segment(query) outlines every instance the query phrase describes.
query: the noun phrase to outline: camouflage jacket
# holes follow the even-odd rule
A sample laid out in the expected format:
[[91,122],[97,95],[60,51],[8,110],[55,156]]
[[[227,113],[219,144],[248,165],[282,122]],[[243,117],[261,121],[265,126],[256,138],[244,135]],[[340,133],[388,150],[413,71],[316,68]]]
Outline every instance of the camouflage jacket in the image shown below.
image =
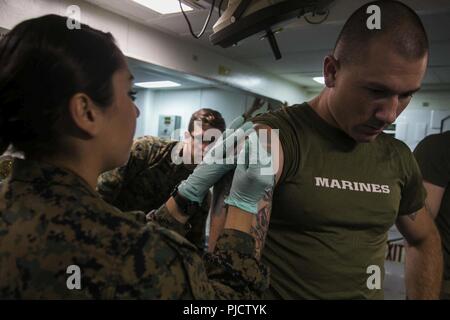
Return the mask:
[[99,177],[97,189],[104,200],[120,209],[124,211],[137,210],[148,212],[159,207],[166,202],[174,188],[179,182],[187,178],[193,170],[183,164],[177,165],[171,161],[171,153],[178,142],[174,141],[170,141],[150,136],[144,136],[134,141],[128,162],[123,166],[114,170],[104,173]]
[[[124,166],[102,174],[98,180],[97,190],[105,201],[124,211],[137,210],[147,213],[154,209],[160,208],[168,199],[171,193],[178,184],[192,173],[193,168],[182,164],[173,164],[170,153],[178,151],[175,148],[178,142],[165,140],[157,137],[145,136],[136,140],[133,144],[128,162]],[[198,214],[192,217],[189,222],[193,227],[187,236],[189,240],[200,248],[204,248],[205,243],[204,239],[206,220],[209,210],[210,197],[208,197]]]
[[[74,173],[47,164],[25,160],[15,159],[11,176],[0,187],[0,299],[221,299],[239,299],[258,298],[268,284],[268,270],[253,258],[255,249],[253,239],[246,234],[230,230],[225,231],[214,254],[202,256],[198,249],[179,234],[152,222],[144,224],[135,219],[144,213],[125,213],[106,203],[87,183]],[[68,289],[69,276],[68,269],[71,265],[79,266],[81,289]],[[164,206],[158,211],[158,215],[171,222]]]
[[0,182],[8,177],[11,171],[13,159],[15,159],[11,156],[7,155],[3,155],[1,156],[0,157]]

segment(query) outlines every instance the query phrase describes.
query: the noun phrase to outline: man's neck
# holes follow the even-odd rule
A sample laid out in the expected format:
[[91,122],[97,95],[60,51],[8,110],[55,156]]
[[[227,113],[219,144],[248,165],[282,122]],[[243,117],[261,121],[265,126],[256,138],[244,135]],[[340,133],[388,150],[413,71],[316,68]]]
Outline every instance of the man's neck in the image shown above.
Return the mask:
[[334,127],[339,128],[339,127],[332,114],[330,111],[330,97],[331,93],[330,89],[326,88],[320,93],[320,94],[308,102],[308,103],[315,112],[326,122],[330,125]]

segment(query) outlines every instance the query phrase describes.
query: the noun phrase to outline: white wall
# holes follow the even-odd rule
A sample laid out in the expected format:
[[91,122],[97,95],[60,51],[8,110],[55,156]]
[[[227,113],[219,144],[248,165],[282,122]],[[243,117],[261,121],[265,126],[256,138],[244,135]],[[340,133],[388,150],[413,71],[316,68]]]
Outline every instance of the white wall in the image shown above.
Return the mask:
[[[198,44],[187,41],[140,24],[81,0],[0,0],[0,27],[10,29],[23,20],[51,13],[65,15],[67,8],[71,5],[78,5],[81,10],[81,22],[88,24],[95,28],[112,33],[121,49],[127,56],[156,65],[161,66],[184,73],[198,76],[277,100],[292,103],[298,103],[304,101],[304,90],[297,84],[260,69],[223,56]],[[224,66],[230,70],[229,75],[219,75],[219,66]],[[197,57],[195,61],[191,58],[195,55]]]
[[137,93],[135,103],[138,108],[140,112],[140,115],[138,119],[136,128],[135,137],[145,136],[150,129],[149,126],[152,116],[152,108],[154,104],[155,92],[151,90],[142,90]]
[[145,90],[138,91],[136,103],[141,112],[137,126],[136,137],[144,135],[152,135],[156,136],[158,132],[158,121],[160,115],[176,115],[181,116],[182,120],[181,125],[181,130],[186,130],[192,113],[201,108],[210,108],[220,112],[228,125],[236,117],[242,115],[244,111],[250,107],[254,100],[252,96],[237,92],[213,88],[204,88],[206,89],[184,90],[161,90],[159,91]]
[[[413,98],[408,106],[408,109],[443,110],[450,110],[450,91],[422,91],[419,93],[415,94]],[[428,103],[428,107],[424,107],[422,103]]]
[[[431,92],[424,91],[415,95],[406,109],[398,118],[396,121],[397,126],[396,133],[396,138],[403,141],[413,150],[422,139],[428,135],[440,132],[440,120],[450,114],[450,92],[441,91]],[[450,120],[444,123],[444,131],[450,130]],[[424,106],[425,102],[428,106]]]
[[[440,123],[441,119],[447,116],[450,116],[450,109],[445,111],[441,110],[433,110],[407,109],[398,118],[396,122],[396,138],[403,141],[413,150],[422,139],[431,134],[440,133]],[[450,130],[450,119],[444,123],[444,131]]]

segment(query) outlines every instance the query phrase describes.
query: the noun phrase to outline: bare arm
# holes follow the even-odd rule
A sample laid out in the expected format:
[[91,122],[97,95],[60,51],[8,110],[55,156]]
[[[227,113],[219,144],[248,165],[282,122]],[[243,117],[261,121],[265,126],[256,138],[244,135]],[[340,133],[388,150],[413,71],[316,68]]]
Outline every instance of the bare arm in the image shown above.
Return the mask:
[[443,266],[440,237],[438,231],[430,214],[424,207],[414,214],[407,216],[401,216],[397,219],[396,226],[405,238],[406,242],[406,255],[405,270],[406,292],[408,298],[413,299],[438,299],[440,291],[442,278]]
[[430,213],[434,220],[437,216],[440,209],[441,203],[445,190],[445,188],[436,185],[425,181],[424,180],[423,184],[427,192],[426,205],[426,207]]
[[[214,188],[213,195],[213,199],[211,211],[210,230],[208,245],[208,251],[213,252],[217,239],[224,229],[230,228],[234,230],[234,225],[239,225],[236,222],[239,216],[245,214],[251,221],[250,233],[254,238],[256,242],[256,256],[259,260],[263,249],[269,225],[273,198],[273,190],[268,190],[263,199],[258,203],[258,215],[251,215],[240,209],[233,207],[229,207],[223,203],[224,199],[228,194],[231,186],[231,181],[230,176],[225,176]],[[283,169],[284,154],[280,143],[279,145],[279,155],[274,160],[278,162],[276,176],[276,184],[279,180]],[[265,125],[256,125],[255,130],[266,129],[270,132],[271,128]]]
[[[239,221],[238,217],[244,214],[251,217],[251,224],[248,231],[255,238],[256,256],[259,260],[264,245],[269,225],[272,203],[273,191],[267,192],[264,198],[260,202],[258,206],[258,214],[255,216],[249,214],[235,207],[228,206],[223,202],[230,189],[230,185],[222,185],[220,191],[215,189],[214,192],[220,192],[218,197],[216,198],[215,207],[212,208],[211,215],[208,244],[208,251],[213,252],[218,238],[224,229],[235,229],[235,225],[239,225],[241,221]],[[231,211],[236,217],[233,219],[227,219]]]
[[227,215],[228,206],[224,202],[225,198],[228,196],[231,186],[233,175],[233,171],[227,174],[213,187],[211,208],[210,209],[210,221],[209,225],[208,250],[209,252],[213,252],[218,238],[222,232],[224,228],[225,222]]
[[260,259],[269,227],[270,218],[271,214],[273,198],[273,189],[267,191],[263,199],[260,201],[258,213],[253,221],[251,229],[251,233],[257,242],[255,244],[256,248],[256,255],[257,259]]

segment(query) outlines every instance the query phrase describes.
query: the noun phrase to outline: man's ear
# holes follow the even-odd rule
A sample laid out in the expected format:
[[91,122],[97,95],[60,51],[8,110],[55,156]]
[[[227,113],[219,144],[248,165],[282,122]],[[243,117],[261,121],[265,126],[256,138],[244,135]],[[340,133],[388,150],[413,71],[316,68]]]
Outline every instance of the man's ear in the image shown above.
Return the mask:
[[185,131],[184,135],[184,139],[187,140],[189,140],[191,138],[191,134],[187,131]]
[[329,88],[334,87],[335,85],[336,79],[336,75],[339,69],[339,62],[334,56],[330,55],[329,55],[325,57],[324,62],[323,70],[325,85]]
[[69,102],[69,113],[72,120],[76,127],[84,132],[90,136],[96,136],[101,129],[101,125],[103,121],[103,118],[100,110],[87,95],[81,93],[73,95]]

